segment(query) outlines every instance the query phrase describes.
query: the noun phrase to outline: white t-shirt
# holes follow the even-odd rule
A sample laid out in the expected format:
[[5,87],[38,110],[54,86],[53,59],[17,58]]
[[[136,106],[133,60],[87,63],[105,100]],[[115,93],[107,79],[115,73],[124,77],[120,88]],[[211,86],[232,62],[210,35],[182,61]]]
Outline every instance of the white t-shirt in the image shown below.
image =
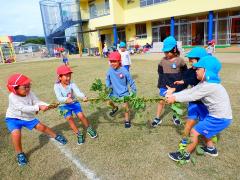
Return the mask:
[[6,113],[6,117],[9,118],[15,118],[28,121],[35,119],[36,112],[39,111],[39,105],[45,105],[47,106],[48,104],[39,100],[35,95],[34,93],[30,92],[27,96],[23,97],[13,94],[15,93],[10,93],[9,96],[9,105]]
[[120,55],[121,53],[122,66],[127,65],[131,65],[131,60],[130,55],[128,50],[127,52],[127,50],[123,52],[120,50],[119,51]]

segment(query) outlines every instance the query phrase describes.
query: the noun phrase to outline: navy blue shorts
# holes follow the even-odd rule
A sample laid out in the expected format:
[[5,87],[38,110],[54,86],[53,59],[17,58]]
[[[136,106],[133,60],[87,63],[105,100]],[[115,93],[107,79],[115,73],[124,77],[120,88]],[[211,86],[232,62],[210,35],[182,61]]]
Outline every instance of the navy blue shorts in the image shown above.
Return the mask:
[[32,130],[36,125],[40,123],[41,122],[37,119],[30,120],[30,121],[18,119],[16,118],[10,118],[6,117],[5,121],[8,129],[11,133],[12,131],[17,129],[20,130],[23,128],[21,127],[26,127],[27,129]]
[[62,112],[66,111],[64,114],[64,118],[67,118],[68,116],[72,116],[73,112],[77,115],[78,113],[82,112],[82,110],[81,106],[79,102],[74,102],[74,103],[62,105],[63,106],[59,106],[60,111],[64,111]]
[[63,63],[67,64],[66,63],[68,62],[68,58],[63,58]]
[[188,109],[188,119],[194,120],[198,120],[201,121],[209,114],[208,110],[205,105],[201,102],[189,102]]
[[228,127],[231,123],[232,121],[231,119],[217,118],[213,117],[208,115],[208,116],[205,117],[203,121],[199,121],[199,123],[198,123],[193,127],[198,133],[202,135],[208,139],[209,139],[218,134],[223,130]]
[[165,96],[167,92],[167,88],[160,88],[159,91],[159,95],[165,97]]

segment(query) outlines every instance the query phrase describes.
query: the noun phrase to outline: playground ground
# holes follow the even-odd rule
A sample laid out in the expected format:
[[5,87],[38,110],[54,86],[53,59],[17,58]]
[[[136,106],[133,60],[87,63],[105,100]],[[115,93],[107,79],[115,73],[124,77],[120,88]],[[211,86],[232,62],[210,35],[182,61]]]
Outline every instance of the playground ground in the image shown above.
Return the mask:
[[[63,134],[68,140],[67,146],[58,146],[46,136],[34,131],[23,130],[23,146],[29,160],[29,164],[25,167],[18,167],[15,156],[11,143],[10,135],[7,130],[4,121],[7,104],[6,80],[9,75],[16,72],[23,73],[32,79],[32,89],[38,96],[41,99],[48,102],[52,102],[56,101],[53,89],[53,84],[56,79],[55,70],[57,66],[61,64],[60,60],[52,59],[47,61],[43,60],[29,62],[10,64],[4,64],[0,66],[0,97],[1,101],[0,110],[0,160],[1,164],[0,173],[0,179],[89,179],[153,179],[239,179],[240,175],[240,164],[238,157],[240,150],[239,130],[240,102],[239,80],[240,74],[239,53],[216,53],[223,63],[223,68],[221,74],[223,84],[226,88],[230,96],[233,112],[233,122],[231,126],[220,135],[220,140],[216,145],[219,151],[219,156],[215,158],[204,156],[197,156],[194,152],[193,156],[196,160],[196,164],[189,163],[183,166],[179,166],[168,158],[168,152],[176,150],[180,137],[179,132],[170,120],[172,115],[171,111],[167,108],[163,116],[163,122],[161,126],[154,129],[150,128],[149,123],[155,114],[156,104],[148,104],[146,111],[142,117],[132,114],[133,125],[131,129],[125,129],[123,126],[123,114],[119,112],[115,118],[111,118],[107,115],[109,111],[105,104],[100,104],[94,109],[89,108],[89,103],[82,103],[84,112],[98,132],[99,136],[96,140],[92,140],[87,135],[85,144],[80,146],[76,145],[76,138],[73,134],[67,122],[60,116],[56,110],[52,110],[44,113],[40,112],[38,116],[41,121],[51,127],[57,132]],[[97,95],[89,90],[91,85],[95,78],[105,79],[105,75],[108,68],[107,59],[89,58],[84,57],[79,59],[70,59],[70,64],[74,72],[73,76],[73,80],[88,97],[93,97]],[[132,74],[137,86],[139,95],[150,97],[155,96],[159,93],[156,87],[157,81],[157,65],[159,56],[146,54],[142,56],[132,56],[133,60]]]

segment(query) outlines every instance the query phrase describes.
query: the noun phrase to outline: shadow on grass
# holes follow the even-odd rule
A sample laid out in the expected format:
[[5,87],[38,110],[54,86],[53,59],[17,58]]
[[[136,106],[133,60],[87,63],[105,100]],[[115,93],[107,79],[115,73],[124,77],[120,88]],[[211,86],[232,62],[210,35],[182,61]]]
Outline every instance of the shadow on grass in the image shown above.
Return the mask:
[[133,80],[135,80],[139,77],[138,76],[137,74],[133,74],[132,77]]
[[64,168],[66,169],[62,169],[56,173],[51,177],[50,176],[49,180],[63,180],[70,179],[71,175],[72,177],[73,170],[70,168]]

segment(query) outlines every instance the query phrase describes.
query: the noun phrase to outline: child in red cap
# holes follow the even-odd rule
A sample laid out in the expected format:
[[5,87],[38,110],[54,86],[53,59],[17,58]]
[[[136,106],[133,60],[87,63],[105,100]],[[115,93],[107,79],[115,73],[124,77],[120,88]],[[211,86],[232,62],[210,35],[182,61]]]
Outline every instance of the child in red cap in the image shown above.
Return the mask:
[[64,112],[64,118],[69,122],[70,126],[74,132],[77,136],[78,142],[79,145],[84,143],[84,137],[83,135],[78,129],[74,122],[73,115],[72,117],[72,112],[74,112],[79,119],[80,119],[83,124],[86,129],[87,127],[87,132],[90,136],[92,138],[96,138],[97,134],[95,130],[89,125],[89,122],[82,111],[81,104],[77,101],[76,97],[79,97],[83,99],[83,101],[87,101],[87,97],[81,92],[75,83],[71,82],[71,79],[72,71],[69,66],[62,65],[57,68],[58,81],[54,86],[54,90],[57,98],[59,102],[63,103],[63,104],[59,106],[60,111]]
[[[112,91],[109,96],[114,97],[121,98],[125,96],[129,96],[132,92],[132,94],[136,94],[136,88],[135,83],[127,69],[121,66],[121,55],[117,52],[112,52],[109,56],[110,68],[107,73],[106,80],[106,85],[107,87],[112,89]],[[129,119],[129,107],[127,101],[124,105],[125,110],[126,108],[125,117],[125,128],[129,128],[131,127],[131,123]],[[118,107],[114,105],[115,104],[111,101],[110,100],[109,104],[112,108],[112,111],[108,114],[113,117],[118,110]],[[131,93],[130,94],[129,91],[128,85],[129,85],[131,89]]]
[[30,82],[32,81],[30,79],[22,74],[15,74],[10,76],[8,80],[7,87],[10,92],[9,97],[9,105],[6,114],[6,122],[8,130],[11,132],[12,140],[17,156],[18,164],[22,166],[27,164],[27,159],[22,149],[21,138],[21,130],[23,126],[31,130],[34,128],[37,130],[45,133],[56,140],[62,144],[66,144],[67,140],[61,135],[57,135],[51,129],[40,122],[35,116],[37,112],[41,110],[45,112],[48,108],[48,104],[39,100],[38,99],[33,92],[30,91],[31,86]]

